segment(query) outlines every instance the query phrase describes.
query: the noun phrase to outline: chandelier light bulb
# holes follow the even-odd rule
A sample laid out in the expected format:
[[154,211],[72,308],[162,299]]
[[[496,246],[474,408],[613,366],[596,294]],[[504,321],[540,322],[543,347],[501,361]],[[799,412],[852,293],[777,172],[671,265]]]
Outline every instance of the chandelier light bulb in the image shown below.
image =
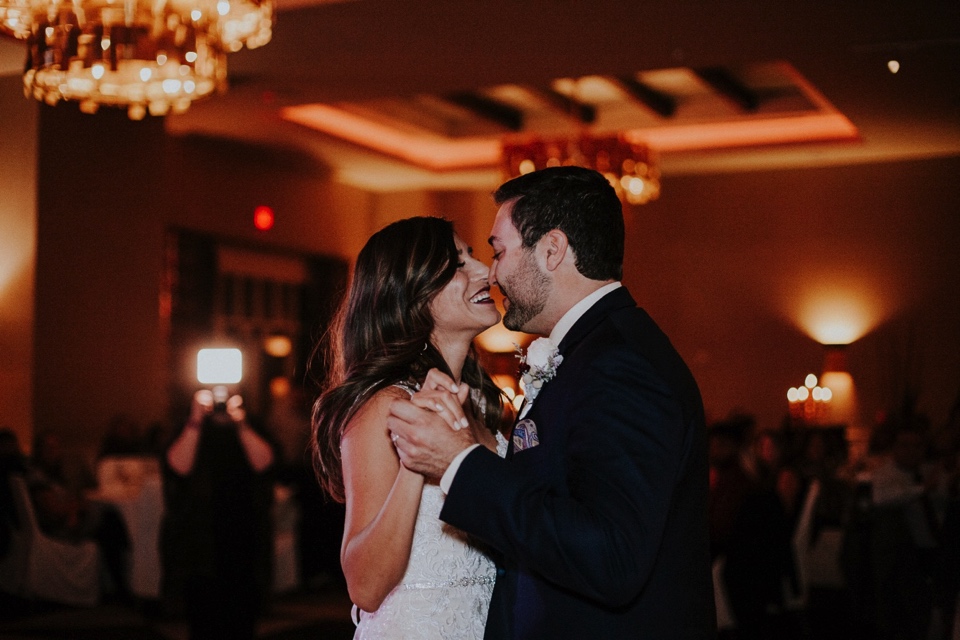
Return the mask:
[[25,95],[54,106],[61,100],[78,101],[84,113],[93,113],[102,105],[125,108],[132,119],[140,119],[149,113],[183,112],[192,102],[226,87],[226,54],[245,47],[252,48],[268,43],[272,36],[273,9],[271,0],[175,0],[167,3],[150,0],[126,0],[122,3],[99,0],[0,0],[0,32],[26,41],[27,57],[23,79]]

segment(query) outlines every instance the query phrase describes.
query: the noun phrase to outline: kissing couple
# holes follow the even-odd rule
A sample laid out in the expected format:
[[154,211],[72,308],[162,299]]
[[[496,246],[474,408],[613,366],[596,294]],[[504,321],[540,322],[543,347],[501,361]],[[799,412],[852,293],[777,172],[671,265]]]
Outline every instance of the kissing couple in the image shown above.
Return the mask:
[[[625,234],[622,204],[603,174],[578,167],[556,167],[530,173],[504,183],[493,195],[499,207],[489,238],[494,260],[488,269],[446,222],[438,218],[412,218],[395,222],[373,235],[359,254],[352,283],[329,332],[326,385],[314,406],[312,450],[319,480],[331,496],[347,505],[341,560],[354,610],[357,639],[702,639],[716,635],[707,520],[708,472],[705,415],[697,383],[669,340],[621,284]],[[495,285],[503,292],[506,328],[540,335],[523,360],[526,400],[514,425],[502,395],[479,362],[472,339],[501,319],[488,291]]]

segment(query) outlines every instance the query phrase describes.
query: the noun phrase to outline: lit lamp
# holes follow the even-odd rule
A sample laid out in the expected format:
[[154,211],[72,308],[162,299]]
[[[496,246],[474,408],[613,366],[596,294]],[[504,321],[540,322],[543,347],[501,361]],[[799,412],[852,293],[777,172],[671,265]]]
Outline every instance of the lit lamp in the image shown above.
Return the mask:
[[148,111],[153,115],[184,112],[193,101],[226,87],[226,53],[261,46],[271,40],[273,13],[271,0],[174,0],[155,2],[148,0],[0,0],[0,31],[27,41],[27,57],[23,79],[25,95],[54,105],[61,100],[78,101],[83,112],[93,113],[102,105],[126,108],[131,119],[142,119]]
[[789,388],[787,395],[790,408],[790,414],[792,419],[816,425],[822,421],[826,413],[827,404],[833,400],[833,392],[830,387],[819,385],[817,376],[811,373],[807,375],[802,386]]
[[846,360],[846,344],[832,344],[824,345],[825,351],[824,366],[821,378],[822,383],[829,385],[833,392],[833,401],[830,411],[831,421],[837,424],[843,424],[853,427],[857,425],[857,404],[854,383],[851,375],[848,370]]

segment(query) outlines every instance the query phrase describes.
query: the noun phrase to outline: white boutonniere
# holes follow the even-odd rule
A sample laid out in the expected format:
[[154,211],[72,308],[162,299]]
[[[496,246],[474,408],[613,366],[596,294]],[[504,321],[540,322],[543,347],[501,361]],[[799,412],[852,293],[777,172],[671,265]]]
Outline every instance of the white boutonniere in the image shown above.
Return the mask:
[[520,363],[519,372],[524,385],[524,393],[528,403],[532,403],[544,384],[554,378],[558,367],[563,360],[556,345],[548,338],[541,337],[533,341],[525,352],[516,344]]

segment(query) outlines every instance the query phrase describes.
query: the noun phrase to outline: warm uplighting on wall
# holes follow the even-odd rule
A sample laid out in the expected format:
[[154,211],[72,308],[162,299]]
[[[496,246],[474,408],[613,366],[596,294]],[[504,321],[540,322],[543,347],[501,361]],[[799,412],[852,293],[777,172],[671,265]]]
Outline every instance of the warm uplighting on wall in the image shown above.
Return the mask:
[[272,37],[273,8],[271,0],[184,0],[176,3],[129,0],[123,3],[94,0],[0,0],[0,32],[26,41],[27,54],[23,82],[26,95],[55,106],[60,100],[77,101],[82,111],[93,114],[101,105],[124,107],[132,119],[183,111],[194,101],[226,86],[226,53],[265,45]]
[[511,331],[500,322],[477,336],[477,342],[481,348],[490,353],[496,354],[511,353],[515,352],[517,344],[523,344],[527,339],[527,334]]
[[793,297],[797,306],[795,317],[801,328],[820,344],[831,345],[849,344],[857,340],[870,331],[880,321],[882,314],[881,307],[879,303],[857,289],[822,286],[814,283],[806,293],[801,292]]

